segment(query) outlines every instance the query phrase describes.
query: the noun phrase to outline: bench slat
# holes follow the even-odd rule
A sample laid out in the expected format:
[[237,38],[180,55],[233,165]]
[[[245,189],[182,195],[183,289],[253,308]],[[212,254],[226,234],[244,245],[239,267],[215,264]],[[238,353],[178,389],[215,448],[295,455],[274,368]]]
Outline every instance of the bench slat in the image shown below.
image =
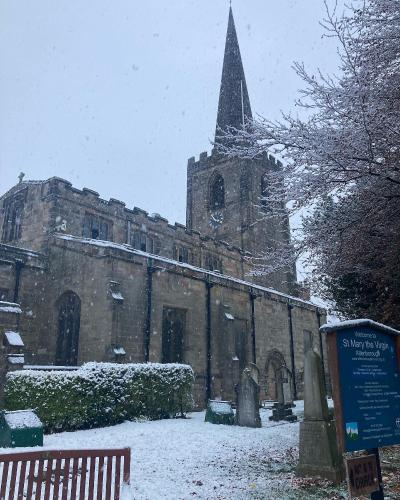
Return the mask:
[[58,500],[59,498],[60,477],[61,475],[61,463],[62,461],[60,458],[56,459],[55,472],[54,480],[53,497],[54,500]]
[[81,474],[80,487],[79,498],[85,498],[86,481],[87,467],[87,457],[83,457],[82,459],[81,468]]
[[44,460],[40,459],[38,463],[37,477],[36,486],[36,491],[35,500],[41,500],[41,495],[43,478]]
[[70,500],[76,500],[77,483],[78,477],[78,470],[79,460],[80,459],[77,458],[73,459],[72,478],[71,489],[70,496]]
[[68,500],[69,479],[70,461],[70,459],[66,458],[65,461],[64,468],[64,472],[62,482],[62,500]]
[[115,500],[119,500],[120,498],[120,487],[121,467],[121,457],[117,455],[116,459],[115,474],[115,490],[114,488],[115,493],[114,494]]
[[112,478],[112,472],[113,458],[114,457],[111,456],[107,457],[106,482],[106,485],[105,500],[111,500],[111,496]]
[[0,495],[0,500],[6,500],[5,493],[6,495],[6,490],[8,477],[9,463],[7,462],[5,462],[3,466],[1,482]]
[[26,476],[26,470],[27,462],[22,460],[21,464],[19,480],[19,484],[18,491],[17,500],[24,500],[24,488]]
[[29,461],[29,469],[27,483],[27,498],[30,499],[32,498],[34,480],[35,466],[35,462],[36,461],[33,460]]
[[49,458],[47,461],[47,467],[45,479],[45,489],[44,498],[46,499],[50,499],[50,495],[51,483],[53,468],[53,459]]
[[129,448],[129,452],[124,454],[124,470],[123,481],[124,483],[129,485],[130,483],[130,475],[131,459],[131,455],[130,450]]
[[9,498],[13,499],[15,494],[15,490],[17,473],[19,463],[17,462],[13,462],[12,465],[11,473],[11,477],[9,487]]
[[99,457],[98,463],[97,478],[97,500],[102,500],[103,494],[102,496],[103,490],[103,477],[104,461],[104,457]]
[[88,496],[88,500],[93,500],[94,496],[94,489],[95,473],[96,457],[91,457],[90,460],[89,479]]

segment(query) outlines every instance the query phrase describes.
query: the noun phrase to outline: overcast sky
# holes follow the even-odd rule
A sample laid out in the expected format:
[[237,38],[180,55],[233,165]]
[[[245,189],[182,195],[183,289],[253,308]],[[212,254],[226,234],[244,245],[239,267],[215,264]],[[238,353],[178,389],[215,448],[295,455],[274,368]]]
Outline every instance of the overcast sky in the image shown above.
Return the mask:
[[[112,0],[38,0],[34,1],[0,0],[0,190],[1,194],[16,183],[18,174],[23,171],[28,179],[42,179],[57,176],[70,180],[77,188],[87,187],[98,191],[103,198],[113,197],[125,201],[128,207],[138,206],[150,212],[158,212],[173,222],[185,222],[186,184],[186,159],[211,148],[210,141],[214,134],[229,4],[228,0]],[[303,61],[311,71],[318,67],[333,74],[338,66],[335,43],[332,39],[323,38],[319,22],[324,16],[323,0],[233,0],[233,9],[253,112],[269,118],[278,118],[281,110],[296,112],[294,102],[301,84],[291,68],[293,61]]]

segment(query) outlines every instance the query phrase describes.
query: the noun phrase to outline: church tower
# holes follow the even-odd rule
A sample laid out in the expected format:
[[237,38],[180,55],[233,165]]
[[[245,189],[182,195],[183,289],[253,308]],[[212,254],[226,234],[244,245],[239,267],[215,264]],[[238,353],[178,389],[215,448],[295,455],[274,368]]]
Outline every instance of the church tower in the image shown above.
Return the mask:
[[[264,205],[260,198],[267,192],[265,174],[269,169],[278,170],[281,164],[268,154],[257,159],[247,160],[223,156],[214,149],[210,156],[206,153],[201,153],[199,161],[189,158],[187,172],[187,227],[218,239],[223,240],[256,256],[264,252],[278,241],[287,241],[290,237],[289,223],[287,215],[265,220],[262,213],[272,208]],[[216,142],[221,140],[221,132],[227,128],[240,129],[248,119],[252,118],[251,105],[232,11],[230,7],[217,117],[216,134]],[[250,280],[286,292],[293,293],[296,279],[294,270],[279,272],[266,276],[246,277]]]

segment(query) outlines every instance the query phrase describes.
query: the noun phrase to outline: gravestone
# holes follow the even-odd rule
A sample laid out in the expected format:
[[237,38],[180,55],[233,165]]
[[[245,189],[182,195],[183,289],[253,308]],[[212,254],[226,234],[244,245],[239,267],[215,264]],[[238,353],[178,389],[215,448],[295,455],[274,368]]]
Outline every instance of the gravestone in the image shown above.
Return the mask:
[[236,424],[240,426],[257,428],[261,427],[261,420],[259,410],[259,399],[260,387],[258,383],[258,368],[253,364],[243,370],[237,390],[237,399]]
[[230,402],[225,401],[213,400],[209,400],[207,406],[205,421],[209,423],[216,424],[234,425],[234,413]]
[[338,451],[335,424],[330,418],[327,403],[323,379],[323,370],[320,356],[314,351],[310,350],[305,354],[304,379],[304,421],[300,423],[300,434],[299,461],[296,471],[297,476],[317,476],[338,483],[343,479],[343,467],[342,458]]
[[277,385],[277,390],[278,402],[273,405],[272,414],[269,418],[269,420],[274,421],[280,421],[284,420],[289,422],[293,422],[297,421],[297,416],[293,414],[292,407],[294,406],[293,401],[290,374],[287,368],[283,367],[276,373]]

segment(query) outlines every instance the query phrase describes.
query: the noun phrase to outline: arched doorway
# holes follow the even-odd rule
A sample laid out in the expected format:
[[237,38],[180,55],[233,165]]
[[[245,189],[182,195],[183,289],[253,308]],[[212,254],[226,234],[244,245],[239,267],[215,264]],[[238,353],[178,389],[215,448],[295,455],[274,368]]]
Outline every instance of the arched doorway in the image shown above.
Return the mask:
[[280,351],[276,350],[271,350],[267,357],[266,366],[266,394],[269,400],[278,400],[283,390],[283,385],[287,380],[290,385],[290,382],[291,375],[286,366],[286,363],[284,357]]
[[80,316],[81,304],[78,295],[73,292],[69,291],[63,294],[59,299],[57,303],[58,317],[58,329],[56,355],[56,364],[62,366],[77,366],[78,356],[80,321]]

